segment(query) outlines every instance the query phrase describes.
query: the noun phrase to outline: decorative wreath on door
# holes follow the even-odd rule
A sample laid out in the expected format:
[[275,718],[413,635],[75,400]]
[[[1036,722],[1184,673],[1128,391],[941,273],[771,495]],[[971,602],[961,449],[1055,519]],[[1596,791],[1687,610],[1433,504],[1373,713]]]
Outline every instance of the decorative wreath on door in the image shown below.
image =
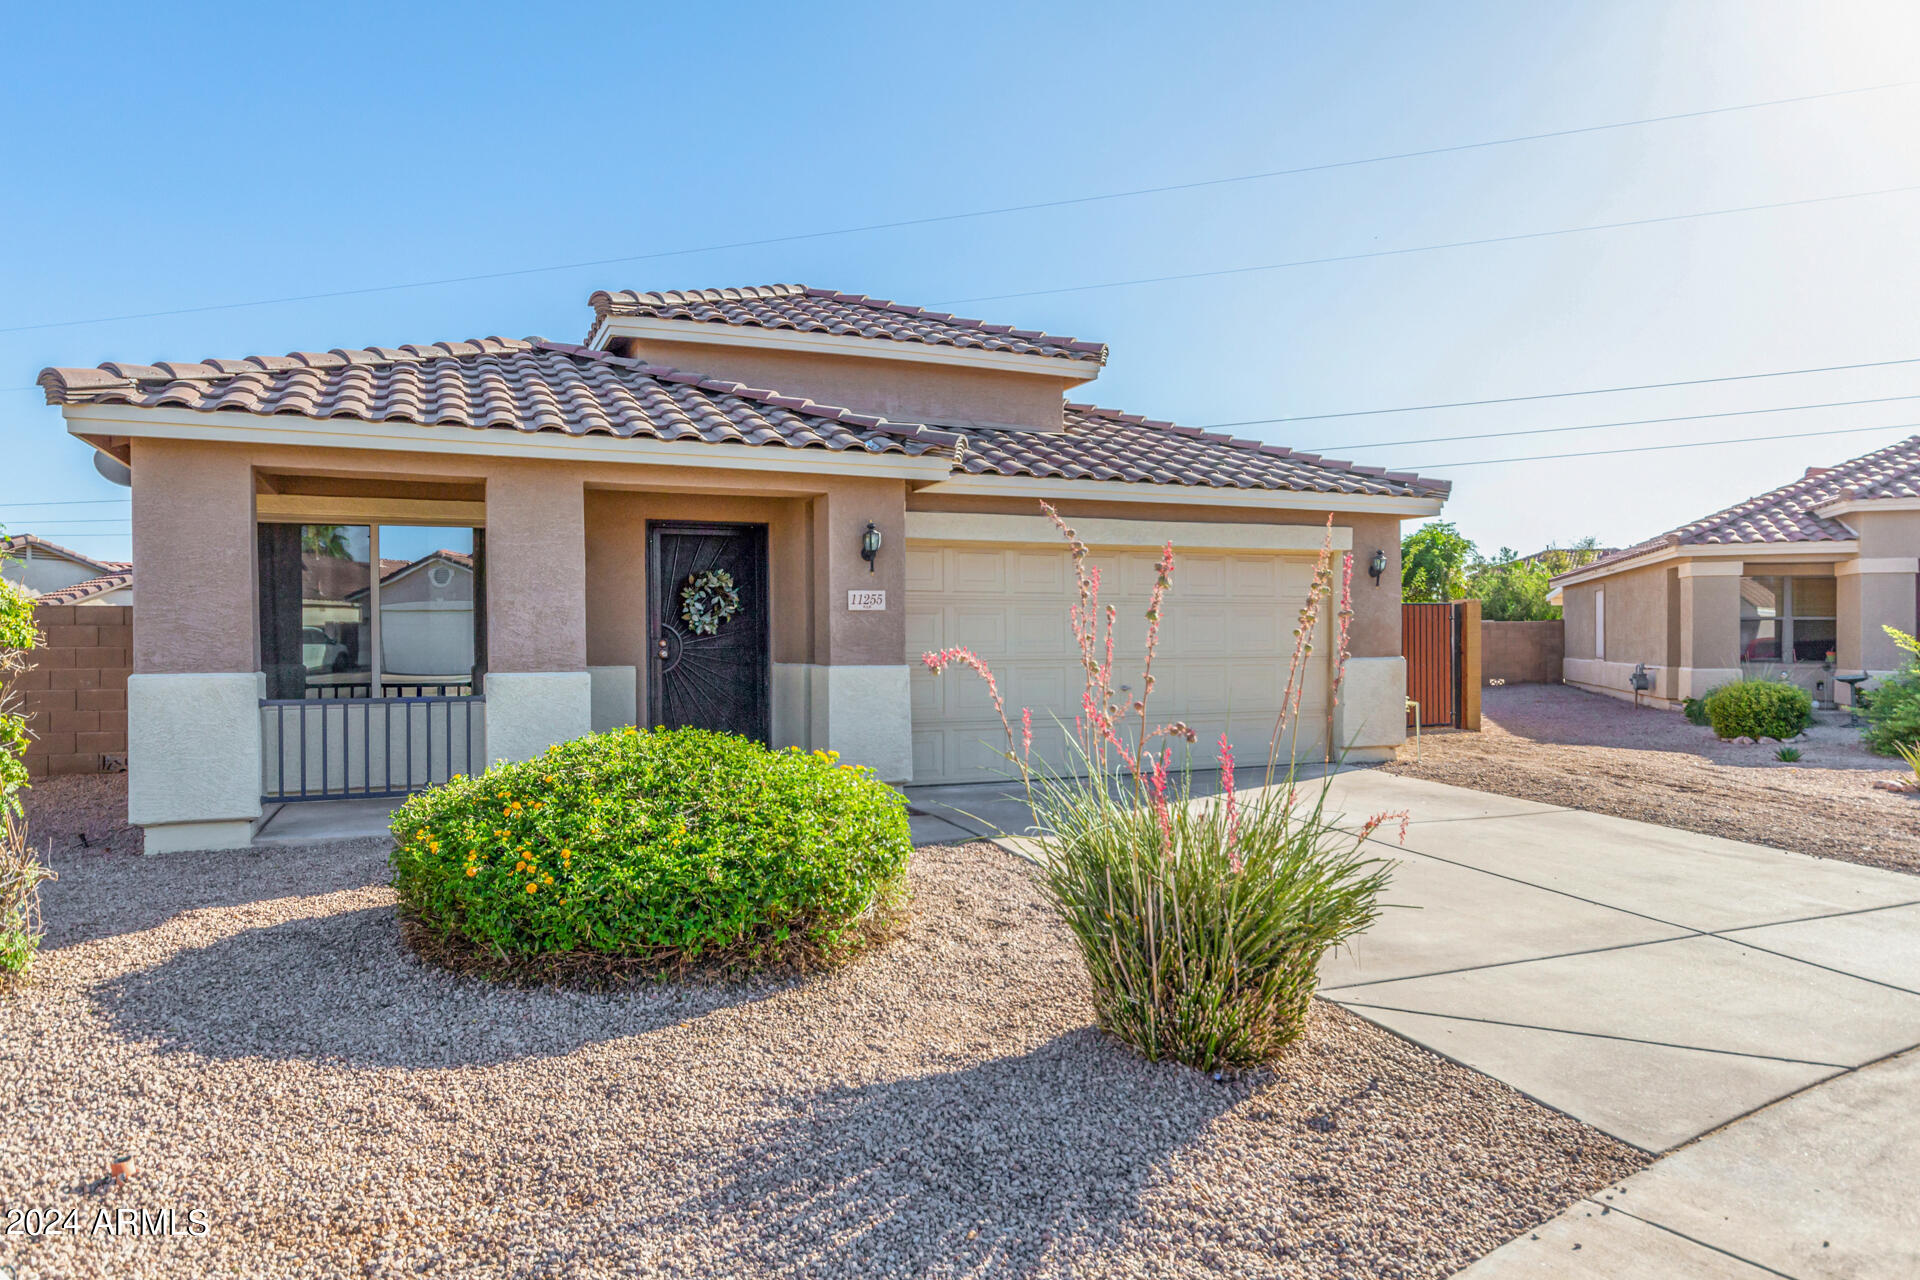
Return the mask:
[[713,635],[740,610],[741,602],[735,582],[727,571],[716,569],[690,575],[683,587],[681,616],[689,631],[697,635]]

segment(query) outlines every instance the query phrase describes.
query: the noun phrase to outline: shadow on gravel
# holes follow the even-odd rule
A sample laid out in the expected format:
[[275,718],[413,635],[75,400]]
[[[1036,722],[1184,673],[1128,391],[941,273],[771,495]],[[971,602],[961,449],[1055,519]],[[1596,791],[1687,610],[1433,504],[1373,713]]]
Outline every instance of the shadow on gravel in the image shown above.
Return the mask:
[[[773,1274],[1022,1274],[1050,1257],[1058,1264],[1089,1243],[1107,1244],[1153,1230],[1142,1216],[1142,1196],[1160,1181],[1169,1159],[1254,1091],[1246,1082],[1220,1083],[1182,1066],[1146,1063],[1090,1026],[1061,1035],[1024,1055],[992,1060],[955,1072],[785,1096],[767,1104],[790,1113],[743,1138],[713,1193],[674,1207],[674,1218],[711,1223],[714,1238],[738,1256],[734,1271]],[[1088,1274],[1097,1274],[1098,1259],[1085,1259]]]
[[185,912],[386,885],[389,881],[387,839],[372,839],[288,847],[271,847],[139,856],[70,850],[50,863],[60,878],[41,887],[45,951],[154,928]]
[[428,1069],[494,1065],[523,1059],[563,1056],[589,1044],[638,1035],[777,994],[793,983],[730,986],[644,985],[603,993],[492,984],[426,966],[402,947],[393,908],[381,906],[293,920],[248,930],[95,987],[92,997],[121,1036],[220,1060],[253,1057],[331,1062],[348,1067]]

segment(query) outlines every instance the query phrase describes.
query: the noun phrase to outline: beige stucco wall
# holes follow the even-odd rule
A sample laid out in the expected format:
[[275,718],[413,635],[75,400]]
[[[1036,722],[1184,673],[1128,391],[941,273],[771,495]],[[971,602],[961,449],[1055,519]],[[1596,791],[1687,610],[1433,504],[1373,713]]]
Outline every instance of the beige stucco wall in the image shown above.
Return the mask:
[[958,426],[1008,424],[1058,431],[1062,428],[1062,403],[1065,392],[1098,368],[1079,362],[1060,361],[1067,375],[1059,378],[1016,372],[807,352],[762,350],[739,346],[622,338],[611,344],[615,350],[657,364],[709,375],[898,421]]
[[583,672],[587,664],[584,481],[581,468],[564,464],[536,462],[496,468],[488,477],[486,492],[487,537],[485,554],[488,669],[501,672]]
[[[1354,569],[1350,650],[1355,657],[1397,657],[1401,656],[1400,516],[1344,513],[1335,516],[1335,526],[1350,528]],[[1324,526],[1326,512],[1114,501],[1074,500],[1054,503],[1064,519],[1105,518],[1129,520]],[[986,512],[999,514],[1038,515],[1038,502],[1023,498],[991,498],[916,492],[907,495],[906,509]],[[1384,552],[1388,566],[1377,587],[1365,568],[1375,549]],[[1176,561],[1175,592],[1180,580]]]

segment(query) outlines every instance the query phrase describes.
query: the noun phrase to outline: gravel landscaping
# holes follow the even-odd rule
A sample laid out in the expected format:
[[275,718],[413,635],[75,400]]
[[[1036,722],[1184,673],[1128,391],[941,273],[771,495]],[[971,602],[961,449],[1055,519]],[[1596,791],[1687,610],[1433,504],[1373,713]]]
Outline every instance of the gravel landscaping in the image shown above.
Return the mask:
[[[0,1205],[79,1210],[81,1234],[0,1238],[0,1258],[23,1276],[315,1275],[622,1276],[1064,1275],[1442,1277],[1647,1161],[1641,1153],[1329,1006],[1317,1006],[1310,1034],[1275,1073],[1228,1082],[1139,1060],[1092,1028],[1085,985],[1064,937],[1015,862],[991,845],[922,848],[914,856],[915,917],[903,936],[838,973],[741,988],[646,986],[610,994],[498,987],[428,969],[398,947],[381,840],[142,859],[86,848],[52,830],[60,796],[39,795],[61,878],[44,892],[50,932],[34,984],[0,1008],[9,1080],[0,1144]],[[88,1236],[101,1207],[206,1211],[205,1236]],[[109,1156],[134,1151],[134,1179],[119,1191],[100,1186]]]
[[1874,784],[1913,778],[1903,764],[1865,751],[1857,728],[1846,727],[1844,713],[1818,713],[1824,719],[1794,743],[1802,758],[1792,765],[1775,760],[1778,743],[1725,742],[1679,715],[1560,685],[1516,685],[1484,689],[1481,732],[1426,732],[1417,757],[1410,743],[1387,771],[1499,794],[1599,812],[1813,855],[1920,873],[1920,795],[1884,790]]

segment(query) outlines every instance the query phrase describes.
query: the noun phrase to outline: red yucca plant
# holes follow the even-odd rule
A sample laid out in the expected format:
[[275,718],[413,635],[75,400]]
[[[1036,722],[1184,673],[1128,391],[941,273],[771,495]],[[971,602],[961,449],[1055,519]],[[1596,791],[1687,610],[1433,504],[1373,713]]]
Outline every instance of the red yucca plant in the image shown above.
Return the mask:
[[[1027,845],[1042,890],[1073,933],[1090,976],[1097,1021],[1151,1060],[1169,1058],[1206,1070],[1240,1069],[1270,1061],[1303,1032],[1321,957],[1373,923],[1390,864],[1363,853],[1370,834],[1393,815],[1376,815],[1353,830],[1336,827],[1324,778],[1309,786],[1297,777],[1301,705],[1322,610],[1335,598],[1331,520],[1301,615],[1261,786],[1238,793],[1231,742],[1224,733],[1217,744],[1222,796],[1196,800],[1193,789],[1195,731],[1180,722],[1155,725],[1148,710],[1163,603],[1172,586],[1174,554],[1164,546],[1149,599],[1140,696],[1115,697],[1114,631],[1118,610],[1100,604],[1100,573],[1088,548],[1050,505],[1040,504],[1070,546],[1079,591],[1070,616],[1085,675],[1080,709],[1059,765],[1033,755],[1032,712],[1023,708],[1016,736],[992,670],[964,648],[928,653],[922,659],[936,675],[953,663],[970,667],[984,680],[1007,735],[1006,757],[1021,781],[1036,824]],[[1342,555],[1330,700],[1338,694],[1346,658],[1351,599],[1351,557]],[[1324,759],[1330,759],[1334,723],[1330,701]]]

